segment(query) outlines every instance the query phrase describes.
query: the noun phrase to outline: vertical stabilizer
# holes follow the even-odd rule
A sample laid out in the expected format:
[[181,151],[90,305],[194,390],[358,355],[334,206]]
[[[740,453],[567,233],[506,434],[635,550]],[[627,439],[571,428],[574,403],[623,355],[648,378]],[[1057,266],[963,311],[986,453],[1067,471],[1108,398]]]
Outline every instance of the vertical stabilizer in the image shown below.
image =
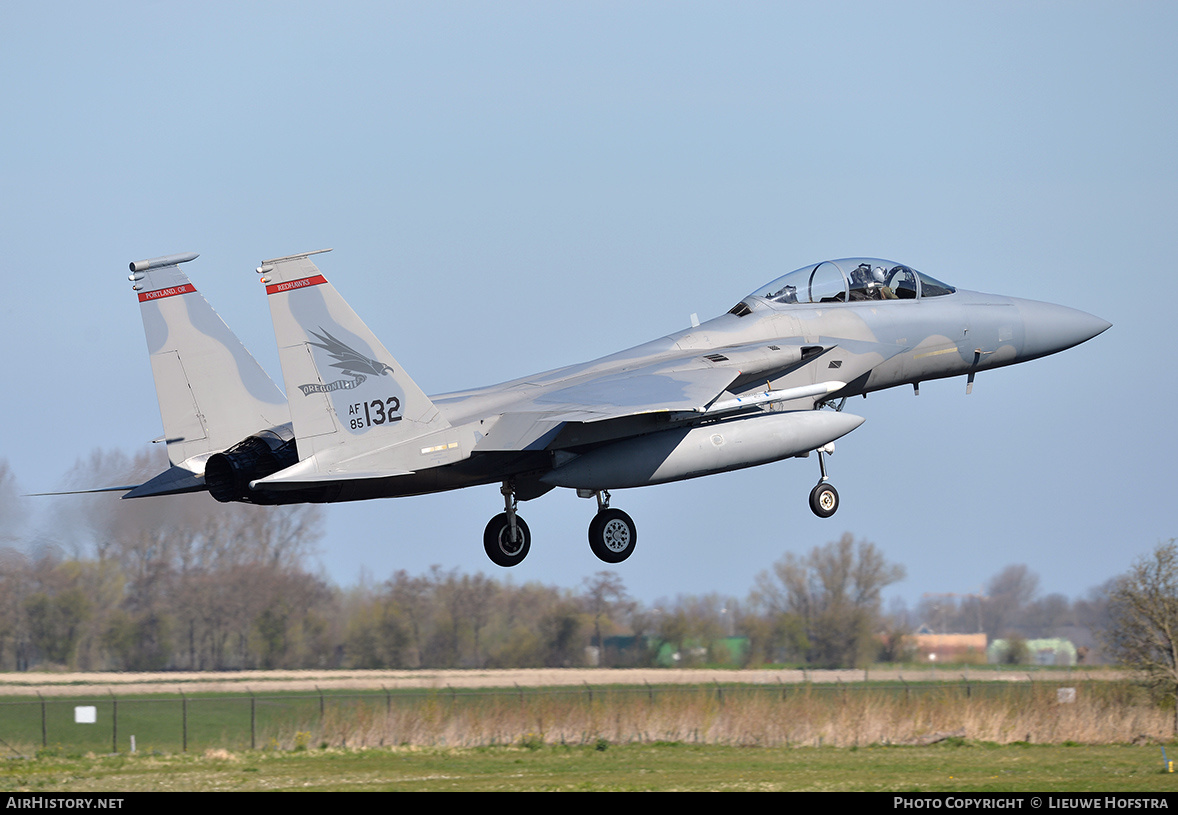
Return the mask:
[[132,285],[138,295],[170,462],[198,474],[203,473],[204,461],[211,454],[224,449],[261,430],[279,427],[291,421],[283,394],[181,270],[179,265],[199,257],[191,252],[130,263]]
[[300,460],[329,450],[335,462],[450,427],[430,400],[319,271],[310,258],[315,252],[264,261],[259,270],[267,291]]

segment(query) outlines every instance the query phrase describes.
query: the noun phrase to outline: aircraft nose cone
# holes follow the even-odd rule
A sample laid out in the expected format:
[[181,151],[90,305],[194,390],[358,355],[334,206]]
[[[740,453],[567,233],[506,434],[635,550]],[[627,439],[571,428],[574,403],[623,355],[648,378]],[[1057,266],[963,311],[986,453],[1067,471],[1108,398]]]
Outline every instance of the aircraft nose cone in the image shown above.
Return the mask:
[[1111,324],[1103,319],[1079,310],[1053,304],[1019,299],[1016,303],[1024,324],[1024,346],[1022,356],[1027,359],[1043,356],[1061,351],[1087,341],[1110,328]]

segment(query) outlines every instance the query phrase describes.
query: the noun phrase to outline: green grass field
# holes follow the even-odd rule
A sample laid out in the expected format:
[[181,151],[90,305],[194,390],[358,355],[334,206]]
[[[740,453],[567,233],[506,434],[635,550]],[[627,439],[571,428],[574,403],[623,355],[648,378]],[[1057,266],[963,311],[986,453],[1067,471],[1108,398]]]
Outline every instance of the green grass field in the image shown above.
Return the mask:
[[58,792],[209,791],[726,791],[1093,792],[1173,792],[1178,790],[1178,774],[1164,773],[1158,746],[1112,746],[996,745],[955,740],[928,747],[772,748],[674,744],[616,745],[525,745],[479,748],[399,748],[215,751],[202,755],[47,756],[3,761],[0,784],[5,791]]

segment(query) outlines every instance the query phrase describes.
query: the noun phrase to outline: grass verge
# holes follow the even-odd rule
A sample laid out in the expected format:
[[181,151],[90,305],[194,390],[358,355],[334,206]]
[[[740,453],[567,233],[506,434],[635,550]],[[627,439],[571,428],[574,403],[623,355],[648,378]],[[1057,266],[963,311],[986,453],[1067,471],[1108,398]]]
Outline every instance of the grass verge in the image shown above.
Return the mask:
[[1164,773],[1159,746],[999,744],[952,739],[932,746],[870,746],[857,748],[745,747],[675,743],[563,745],[532,742],[481,748],[420,748],[316,749],[240,751],[210,750],[200,755],[43,755],[29,759],[7,759],[0,766],[0,788],[10,792],[261,791],[797,791],[1020,792],[1043,791],[1096,792],[1176,792],[1178,774]]

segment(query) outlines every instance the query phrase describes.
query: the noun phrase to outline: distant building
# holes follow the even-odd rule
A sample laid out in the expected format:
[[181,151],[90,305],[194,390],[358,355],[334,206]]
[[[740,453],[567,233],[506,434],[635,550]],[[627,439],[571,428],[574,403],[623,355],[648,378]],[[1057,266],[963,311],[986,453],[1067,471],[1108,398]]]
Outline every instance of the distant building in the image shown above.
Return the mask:
[[712,641],[707,645],[697,641],[685,643],[681,650],[655,636],[614,636],[604,638],[604,656],[594,647],[587,648],[586,659],[590,666],[607,665],[618,666],[641,665],[656,665],[662,667],[676,667],[687,664],[703,664],[708,663],[738,667],[743,665],[747,659],[750,643],[748,637],[724,637]]
[[922,629],[912,636],[916,658],[919,662],[946,663],[984,663],[987,657],[987,637],[985,633],[969,634],[941,634],[927,633],[927,629]]
[[726,637],[711,641],[708,647],[697,641],[684,644],[681,650],[675,648],[672,644],[664,642],[659,645],[655,658],[655,664],[662,667],[675,667],[692,664],[714,664],[738,667],[744,664],[749,647],[749,639],[745,637]]
[[[1047,666],[1073,666],[1077,664],[1077,649],[1070,640],[1059,638],[1026,640],[1027,664]],[[997,639],[987,648],[987,661],[991,663],[1001,663],[1009,661],[1007,657],[1012,644],[1009,639]]]

